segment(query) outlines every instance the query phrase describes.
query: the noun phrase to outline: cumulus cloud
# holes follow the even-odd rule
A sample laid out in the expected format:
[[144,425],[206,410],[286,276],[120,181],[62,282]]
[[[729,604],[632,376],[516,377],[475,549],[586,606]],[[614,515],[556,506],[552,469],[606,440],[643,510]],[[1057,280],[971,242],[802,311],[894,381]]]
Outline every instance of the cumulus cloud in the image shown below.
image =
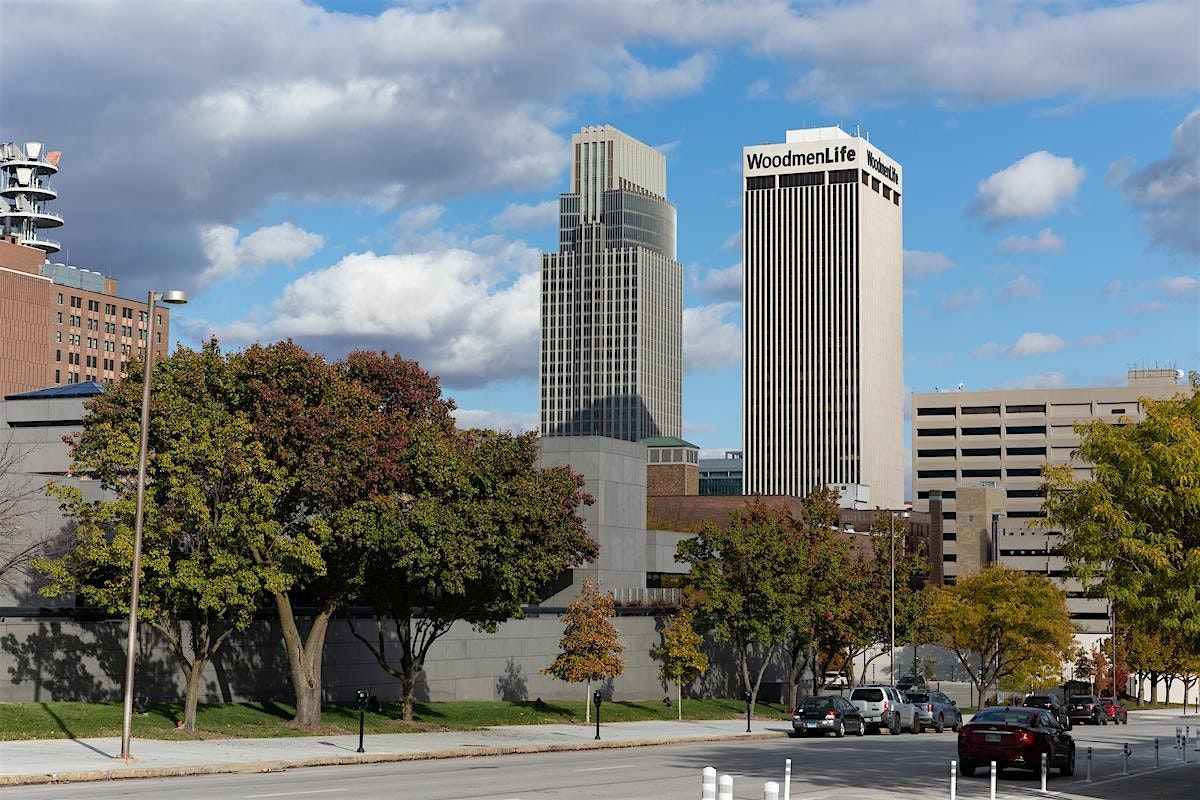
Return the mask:
[[1157,283],[1157,287],[1165,294],[1174,297],[1189,296],[1197,293],[1200,289],[1200,279],[1192,275],[1180,275],[1160,279]]
[[683,309],[684,366],[686,371],[723,368],[741,364],[741,335],[740,322],[737,318],[741,304],[733,302],[723,302],[710,305]]
[[1035,218],[1055,212],[1064,202],[1074,197],[1085,176],[1085,170],[1070,158],[1055,155],[1043,150],[1031,153],[1008,167],[989,176],[979,183],[974,209],[980,215],[992,222]]
[[656,69],[634,60],[624,74],[621,87],[624,94],[635,99],[656,99],[694,94],[707,82],[715,63],[713,56],[707,53],[696,53],[673,67],[661,69]]
[[1011,355],[1018,357],[1041,355],[1056,352],[1064,347],[1064,342],[1061,337],[1053,334],[1034,332],[1026,332],[1021,335],[1009,350]]
[[505,206],[504,210],[493,218],[492,223],[497,228],[508,230],[543,230],[557,228],[558,224],[559,205],[557,200],[548,200],[535,204],[528,204],[510,203]]
[[324,236],[301,229],[290,222],[260,228],[242,238],[237,229],[226,225],[209,226],[200,230],[200,237],[208,265],[199,278],[200,285],[207,285],[242,271],[255,271],[268,264],[279,263],[291,266],[312,256],[323,248],[326,240]]
[[953,267],[954,263],[950,258],[940,252],[915,250],[905,250],[903,254],[903,264],[905,277],[912,279],[920,279],[935,276]]
[[1012,235],[1005,237],[1000,243],[1000,249],[1009,252],[1035,252],[1039,253],[1054,252],[1061,252],[1064,247],[1064,240],[1058,236],[1049,228],[1042,228],[1036,236]]
[[1025,299],[1040,299],[1042,295],[1042,289],[1040,285],[1028,276],[1022,273],[1005,284],[1001,291],[1002,300],[1011,301]]
[[1125,161],[1125,168],[1115,179],[1128,203],[1140,212],[1154,243],[1190,255],[1200,255],[1200,173],[1200,108],[1190,113],[1172,133],[1170,156],[1134,171]]
[[522,433],[538,430],[538,416],[536,412],[510,412],[459,408],[452,412],[459,428],[483,428],[505,432],[516,433]]
[[982,298],[982,290],[978,288],[970,289],[964,289],[960,288],[943,298],[942,303],[944,309],[949,312],[953,312],[966,306],[979,302]]
[[1139,316],[1159,314],[1169,310],[1171,306],[1165,303],[1155,301],[1151,301],[1131,306],[1128,313]]
[[740,302],[742,294],[742,264],[738,263],[726,268],[709,270],[697,280],[696,287],[700,294],[709,299]]

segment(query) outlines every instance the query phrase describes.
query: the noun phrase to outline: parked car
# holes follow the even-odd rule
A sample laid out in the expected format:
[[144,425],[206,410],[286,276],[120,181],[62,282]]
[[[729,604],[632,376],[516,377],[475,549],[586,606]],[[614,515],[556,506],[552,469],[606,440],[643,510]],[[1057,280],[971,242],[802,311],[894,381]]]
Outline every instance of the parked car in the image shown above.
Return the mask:
[[878,733],[885,726],[891,734],[899,734],[902,728],[914,733],[920,733],[922,728],[917,717],[915,706],[906,699],[903,693],[894,687],[881,685],[858,686],[852,692],[850,700],[862,713],[868,732]]
[[1051,695],[1028,695],[1021,705],[1028,707],[1043,708],[1049,710],[1065,730],[1070,730],[1072,726],[1069,713],[1066,707],[1058,702],[1057,698]]
[[962,724],[962,716],[954,701],[939,691],[927,691],[913,690],[906,692],[906,697],[915,706],[920,726],[925,728],[932,727],[936,733],[942,733],[947,726],[957,733]]
[[1073,738],[1062,728],[1049,710],[1022,706],[984,708],[959,730],[957,746],[959,771],[965,777],[974,776],[977,767],[996,760],[998,770],[1008,767],[1039,771],[1043,752],[1048,755],[1048,768],[1057,768],[1060,775],[1068,776],[1074,773],[1076,747]]
[[1128,713],[1126,708],[1119,701],[1112,697],[1100,697],[1099,701],[1107,719],[1111,721],[1115,724],[1128,724]]
[[848,679],[845,671],[829,671],[824,673],[823,678],[823,686],[827,688],[846,688],[848,685]]
[[1094,695],[1076,695],[1070,697],[1067,702],[1069,718],[1072,723],[1083,722],[1090,724],[1107,724],[1107,714],[1103,711],[1099,699]]
[[866,725],[861,710],[848,700],[839,695],[820,695],[806,698],[801,701],[794,713],[792,722],[793,726],[792,736],[803,736],[809,734],[823,734],[831,732],[838,738],[843,738],[848,728],[860,737],[865,733]]
[[912,689],[923,690],[927,688],[926,681],[923,675],[907,675],[900,677],[896,684],[896,688],[903,692],[907,692]]

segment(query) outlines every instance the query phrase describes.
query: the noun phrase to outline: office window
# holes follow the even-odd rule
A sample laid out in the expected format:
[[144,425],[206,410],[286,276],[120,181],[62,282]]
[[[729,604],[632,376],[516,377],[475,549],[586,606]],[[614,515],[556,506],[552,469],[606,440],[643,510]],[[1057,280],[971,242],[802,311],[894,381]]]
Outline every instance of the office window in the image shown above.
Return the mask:
[[917,434],[918,438],[922,437],[943,436],[954,436],[956,428],[950,427],[952,428],[938,428],[918,429]]
[[952,405],[951,407],[921,407],[917,409],[917,416],[954,416],[956,409]]
[[999,414],[1001,408],[997,405],[995,406],[977,406],[973,407],[965,406],[962,409],[962,414],[966,415],[971,414]]

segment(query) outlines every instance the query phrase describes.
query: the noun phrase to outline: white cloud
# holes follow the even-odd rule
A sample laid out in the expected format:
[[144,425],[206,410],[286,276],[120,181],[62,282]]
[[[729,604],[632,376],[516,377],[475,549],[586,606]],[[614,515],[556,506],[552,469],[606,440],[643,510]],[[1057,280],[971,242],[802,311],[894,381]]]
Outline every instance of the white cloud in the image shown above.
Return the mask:
[[918,279],[935,276],[953,267],[954,263],[950,258],[939,252],[915,250],[905,250],[903,254],[903,264],[905,277],[912,279]]
[[429,204],[408,209],[400,213],[397,218],[397,225],[406,232],[419,232],[427,229],[439,221],[445,213],[445,207],[439,204]]
[[945,310],[952,312],[969,305],[979,302],[982,298],[982,290],[978,288],[970,289],[964,289],[960,288],[955,290],[949,295],[943,298],[942,303]]
[[741,306],[738,302],[723,302],[710,305],[683,309],[684,371],[724,368],[741,363],[741,334],[740,323],[736,318]]
[[1128,165],[1125,173],[1117,176],[1121,190],[1127,201],[1143,215],[1143,222],[1151,233],[1154,243],[1191,255],[1200,255],[1200,173],[1200,108],[1191,112],[1173,132],[1171,155],[1134,172]]
[[742,264],[738,263],[726,268],[708,270],[696,283],[696,287],[700,294],[710,299],[740,302],[742,294]]
[[537,430],[538,426],[538,417],[536,412],[507,412],[476,409],[460,409],[452,411],[459,428],[483,428],[505,432],[520,433]]
[[1064,247],[1064,240],[1058,236],[1049,228],[1043,228],[1033,237],[1022,235],[1011,235],[1003,239],[1000,243],[1000,249],[1009,252],[1061,252]]
[[1001,291],[1001,297],[1006,301],[1011,301],[1023,299],[1040,299],[1042,295],[1042,288],[1037,282],[1022,273],[1005,284]]
[[1000,384],[997,388],[1009,390],[1030,389],[1048,389],[1063,388],[1068,385],[1067,378],[1061,371],[1046,371],[1025,377],[1017,380]]
[[1067,200],[1074,197],[1085,176],[1085,170],[1068,157],[1057,156],[1044,150],[1032,153],[1006,168],[989,176],[979,183],[975,205],[976,212],[993,222],[1040,217],[1054,212]]
[[1157,280],[1157,285],[1161,292],[1173,298],[1190,296],[1200,292],[1200,279],[1191,275],[1178,275]]
[[696,53],[673,67],[661,69],[652,68],[636,60],[632,60],[622,79],[622,90],[625,95],[637,99],[645,100],[690,95],[700,90],[707,81],[715,63],[715,58],[709,53]]
[[224,225],[207,226],[200,230],[200,237],[208,265],[197,281],[202,285],[208,285],[241,271],[255,271],[269,264],[279,263],[291,266],[312,256],[323,248],[326,240],[324,236],[301,229],[290,222],[263,227],[240,239],[238,229]]
[[1152,315],[1161,313],[1169,310],[1170,306],[1165,303],[1154,301],[1134,305],[1129,309],[1129,313],[1136,315]]
[[1062,349],[1065,344],[1061,337],[1053,334],[1034,332],[1026,332],[1021,335],[1009,349],[1009,353],[1015,357],[1036,356],[1056,352]]
[[1007,349],[998,343],[993,341],[987,341],[972,352],[972,356],[976,358],[988,358],[1003,354]]
[[509,230],[544,230],[558,228],[559,205],[557,200],[547,200],[536,204],[528,204],[510,203],[505,206],[504,210],[493,218],[492,223],[497,228]]
[[723,243],[722,248],[734,250],[741,250],[743,243],[743,234],[741,230],[739,230],[726,239]]

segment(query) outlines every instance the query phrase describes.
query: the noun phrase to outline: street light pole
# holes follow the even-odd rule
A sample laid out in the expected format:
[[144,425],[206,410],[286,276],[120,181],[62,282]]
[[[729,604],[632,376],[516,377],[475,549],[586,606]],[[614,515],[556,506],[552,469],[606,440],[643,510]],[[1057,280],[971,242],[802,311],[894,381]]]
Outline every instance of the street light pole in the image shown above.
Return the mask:
[[144,509],[145,477],[147,461],[151,376],[153,366],[156,301],[160,299],[167,303],[182,304],[187,302],[186,294],[180,291],[170,291],[163,293],[149,291],[147,302],[147,340],[144,360],[143,383],[136,496],[134,543],[131,580],[130,612],[128,630],[127,654],[120,758],[126,761],[131,757],[130,750],[138,607],[140,584],[140,564]]

